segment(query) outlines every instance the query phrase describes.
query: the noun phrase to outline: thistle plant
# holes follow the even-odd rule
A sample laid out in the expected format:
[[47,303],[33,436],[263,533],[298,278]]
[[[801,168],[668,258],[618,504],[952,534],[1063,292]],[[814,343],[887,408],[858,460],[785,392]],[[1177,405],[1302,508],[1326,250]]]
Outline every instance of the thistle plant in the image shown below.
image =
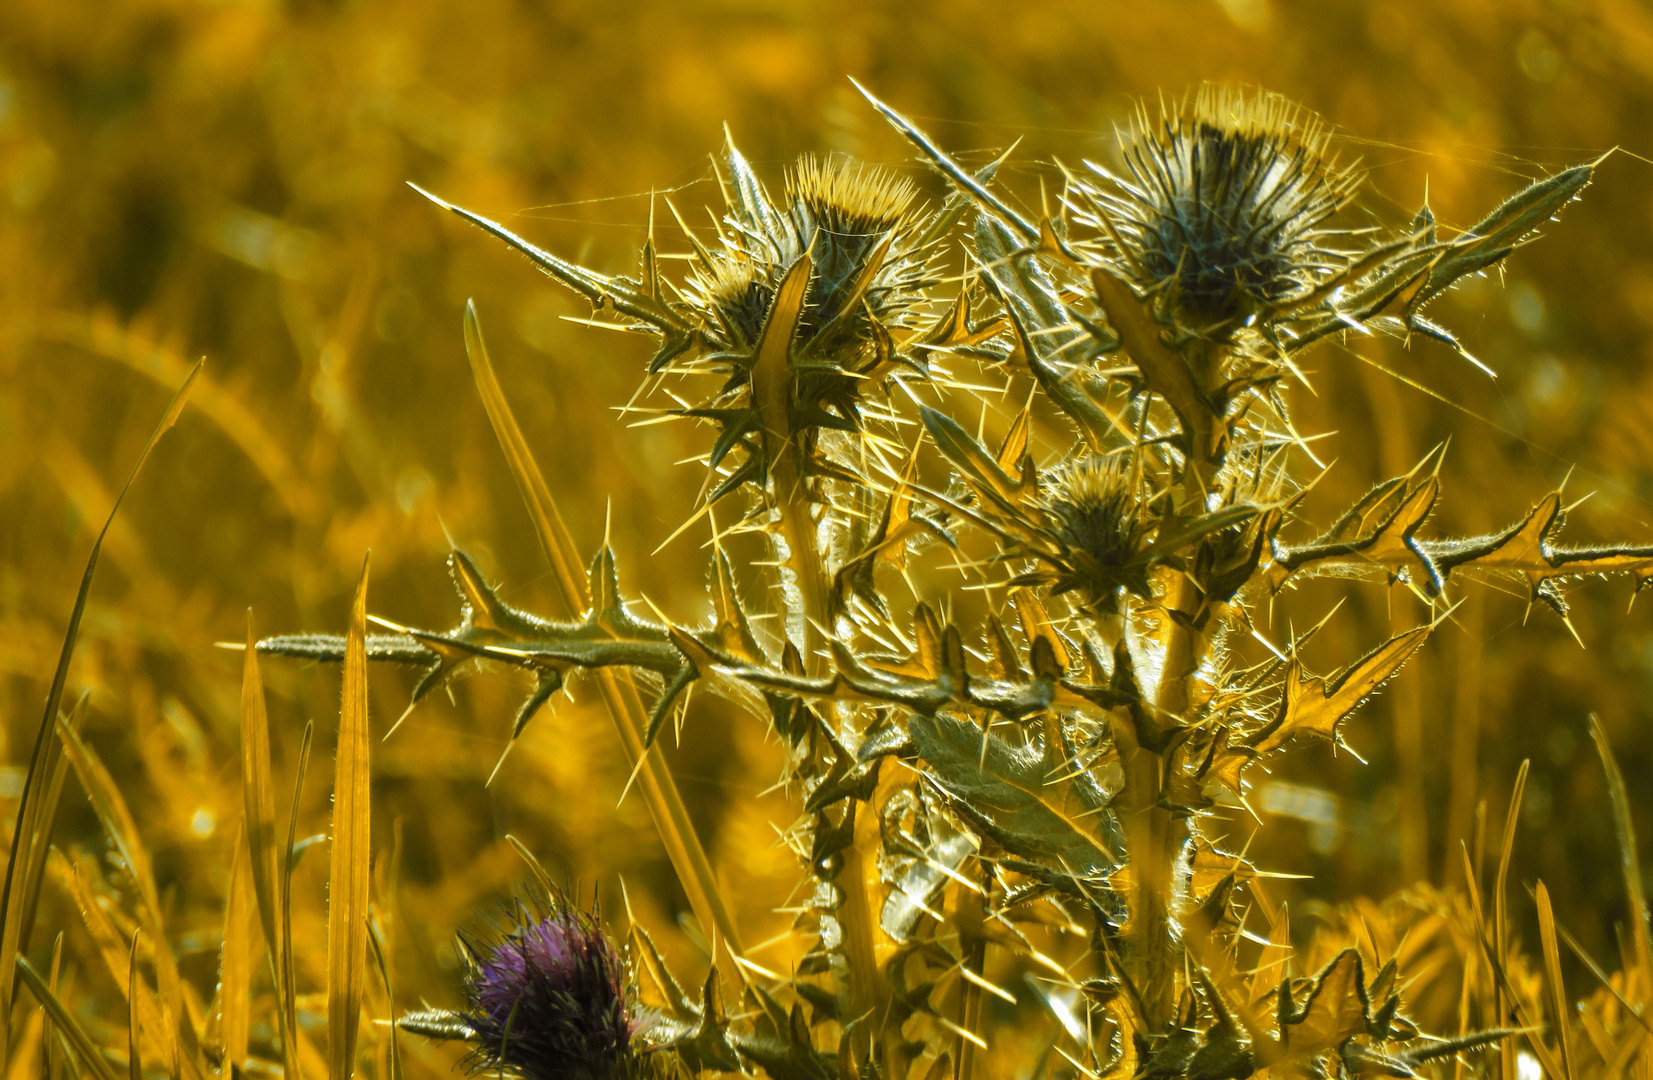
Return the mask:
[[[677,218],[690,266],[679,280],[664,274],[652,226],[634,275],[602,274],[544,251],[483,216],[448,204],[624,326],[657,342],[642,389],[671,393],[658,415],[707,426],[700,520],[766,537],[768,589],[743,597],[744,570],[711,545],[712,626],[634,614],[609,547],[590,558],[587,612],[563,622],[508,606],[462,551],[449,559],[461,616],[447,632],[379,622],[365,657],[420,669],[414,704],[467,668],[491,661],[532,676],[513,738],[576,672],[635,672],[653,689],[647,717],[615,717],[645,754],[694,683],[758,713],[783,741],[796,820],[776,824],[800,858],[802,962],[770,973],[745,956],[733,928],[696,908],[706,932],[722,938],[701,993],[686,993],[640,926],[627,953],[661,1013],[645,1032],[621,1003],[622,965],[593,922],[562,908],[477,954],[470,1014],[421,1014],[410,1029],[475,1041],[474,1061],[528,1077],[609,1074],[545,1063],[538,1039],[561,1039],[566,1061],[648,1061],[689,1073],[762,1071],[779,1080],[1033,1075],[1060,1059],[1080,1074],[1234,1080],[1267,1071],[1403,1076],[1492,1044],[1508,1077],[1521,1039],[1547,1064],[1567,1052],[1567,1021],[1545,1036],[1505,935],[1502,893],[1483,911],[1477,876],[1453,917],[1485,964],[1461,1030],[1435,1038],[1407,1019],[1398,962],[1362,953],[1351,935],[1293,961],[1289,925],[1255,866],[1221,841],[1262,764],[1308,741],[1339,743],[1344,720],[1424,646],[1466,570],[1514,580],[1564,618],[1567,581],[1614,572],[1653,581],[1653,545],[1568,546],[1559,492],[1544,495],[1525,518],[1487,536],[1431,537],[1425,524],[1440,494],[1439,455],[1380,485],[1318,532],[1296,510],[1313,481],[1288,402],[1306,349],[1350,331],[1418,337],[1474,360],[1426,308],[1456,283],[1507,260],[1590,183],[1592,163],[1532,183],[1463,232],[1440,228],[1426,205],[1398,230],[1349,225],[1364,173],[1334,155],[1325,123],[1275,94],[1205,88],[1120,132],[1119,165],[1064,166],[1060,197],[1033,216],[995,181],[995,164],[969,171],[899,113],[867,96],[950,186],[946,198],[927,206],[910,183],[872,164],[804,157],[770,190],[730,140],[716,165],[724,203],[709,232]],[[1435,617],[1317,675],[1299,657],[1312,632],[1251,655],[1270,597],[1297,580],[1326,573],[1406,585],[1432,603]],[[262,653],[343,660],[344,639],[313,634],[263,639]],[[988,1067],[994,1010],[1040,1051]],[[675,864],[691,898],[718,895],[691,834]],[[1026,407],[1002,413],[972,387],[1029,380]],[[976,583],[936,606],[921,595],[953,568]],[[527,491],[536,481],[511,421],[500,428]],[[474,362],[486,360],[473,311],[466,326]],[[1559,994],[1553,928],[1545,948],[1552,993]],[[650,808],[671,822],[670,791],[658,786]],[[549,1020],[529,982],[558,994]],[[1614,1012],[1612,1040],[1634,1026]]]

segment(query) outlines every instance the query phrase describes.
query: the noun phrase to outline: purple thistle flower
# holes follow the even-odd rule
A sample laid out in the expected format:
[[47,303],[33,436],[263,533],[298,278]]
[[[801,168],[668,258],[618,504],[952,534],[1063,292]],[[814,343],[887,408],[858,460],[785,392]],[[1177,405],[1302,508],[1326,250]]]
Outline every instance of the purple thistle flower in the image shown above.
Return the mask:
[[593,916],[578,909],[559,893],[553,893],[542,916],[531,920],[519,913],[516,925],[491,947],[470,946],[471,968],[467,981],[469,1008],[466,1021],[477,1044],[469,1060],[475,1071],[499,1071],[531,1080],[611,1080],[628,1075],[636,1059],[631,1041],[644,1025],[627,997],[627,969],[623,958]]

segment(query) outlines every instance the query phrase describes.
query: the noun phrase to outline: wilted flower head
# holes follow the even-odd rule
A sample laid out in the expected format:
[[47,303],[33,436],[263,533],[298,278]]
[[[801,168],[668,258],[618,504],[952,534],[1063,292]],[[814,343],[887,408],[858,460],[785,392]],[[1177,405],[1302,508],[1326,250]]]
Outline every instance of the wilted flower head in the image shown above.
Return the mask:
[[470,1061],[477,1071],[502,1071],[530,1080],[609,1080],[627,1075],[636,1058],[632,1041],[643,1025],[628,995],[626,962],[592,915],[580,910],[562,893],[552,893],[542,910],[518,912],[516,924],[492,944],[465,941],[470,967],[467,980],[468,1010],[465,1019],[476,1043]]
[[1205,88],[1152,123],[1142,111],[1122,150],[1128,176],[1118,176],[1091,162],[1086,165],[1104,186],[1077,183],[1079,218],[1106,234],[1109,257],[1144,289],[1166,295],[1178,321],[1190,330],[1221,338],[1252,319],[1264,320],[1305,297],[1348,264],[1347,254],[1324,245],[1339,232],[1324,226],[1355,197],[1361,179],[1356,171],[1327,156],[1328,133],[1321,119],[1278,94]]

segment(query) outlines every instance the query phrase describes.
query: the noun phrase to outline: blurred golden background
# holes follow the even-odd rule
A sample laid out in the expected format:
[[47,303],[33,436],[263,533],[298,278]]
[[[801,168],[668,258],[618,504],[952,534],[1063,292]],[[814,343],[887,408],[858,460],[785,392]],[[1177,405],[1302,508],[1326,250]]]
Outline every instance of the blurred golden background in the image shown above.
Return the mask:
[[[691,511],[706,434],[683,425],[628,428],[620,417],[647,360],[648,343],[570,322],[587,305],[403,185],[410,180],[600,270],[631,271],[657,190],[692,215],[719,201],[708,160],[728,128],[769,182],[800,151],[845,151],[910,172],[934,199],[944,189],[852,89],[852,75],[971,161],[1021,142],[999,177],[1028,203],[1057,188],[1056,159],[1104,158],[1135,105],[1212,80],[1266,86],[1317,109],[1372,172],[1364,205],[1378,221],[1404,222],[1426,197],[1443,224],[1464,227],[1534,176],[1623,147],[1546,237],[1432,310],[1498,378],[1431,344],[1355,338],[1308,355],[1316,397],[1297,392],[1298,425],[1335,464],[1304,507],[1317,524],[1449,436],[1445,494],[1432,525],[1455,533],[1503,527],[1568,476],[1573,540],[1653,541],[1653,173],[1653,11],[1631,0],[1404,0],[1371,5],[1235,0],[1124,4],[525,3],[344,0],[9,0],[0,9],[0,754],[0,814],[9,822],[65,622],[95,529],[172,390],[198,356],[208,360],[183,419],[145,468],[108,541],[69,686],[91,691],[86,731],[139,816],[190,977],[210,995],[235,810],[240,657],[213,644],[242,638],[249,605],[262,633],[341,629],[364,550],[374,552],[370,610],[406,624],[444,626],[458,608],[441,563],[451,541],[469,550],[514,604],[550,611],[548,571],[470,380],[459,330],[464,300],[475,297],[505,386],[580,544],[592,551],[609,529],[627,590],[685,621],[706,615],[704,529],[654,550]],[[1347,737],[1369,764],[1315,747],[1260,781],[1252,803],[1268,826],[1251,849],[1263,867],[1311,877],[1280,883],[1282,896],[1310,904],[1455,879],[1479,799],[1490,800],[1493,839],[1519,761],[1533,760],[1513,874],[1549,882],[1559,917],[1600,957],[1623,914],[1605,798],[1584,718],[1600,713],[1632,785],[1644,841],[1653,834],[1653,616],[1618,582],[1574,588],[1573,628],[1498,582],[1454,585],[1463,604],[1393,687],[1354,718]],[[686,905],[635,794],[617,805],[630,771],[593,693],[557,700],[486,789],[522,688],[505,678],[477,678],[429,701],[374,753],[375,840],[397,877],[399,998],[454,1001],[452,935],[523,875],[507,831],[615,910],[624,898],[685,969],[704,965],[692,935],[671,930]],[[773,840],[797,809],[768,788],[779,761],[760,723],[702,695],[669,758],[751,945],[784,932],[796,865]],[[1271,614],[1276,639],[1348,601],[1309,655],[1328,669],[1424,614],[1405,589],[1318,580],[1281,599]],[[285,805],[303,722],[316,719],[319,739],[301,829],[324,829],[338,672],[269,660],[279,807]],[[56,837],[65,850],[103,851],[97,821],[72,787]],[[376,732],[400,715],[412,679],[394,670],[373,675]],[[295,923],[321,934],[324,859],[307,859]],[[47,889],[47,925],[73,926],[64,894]],[[91,988],[107,977],[90,954],[80,966]]]

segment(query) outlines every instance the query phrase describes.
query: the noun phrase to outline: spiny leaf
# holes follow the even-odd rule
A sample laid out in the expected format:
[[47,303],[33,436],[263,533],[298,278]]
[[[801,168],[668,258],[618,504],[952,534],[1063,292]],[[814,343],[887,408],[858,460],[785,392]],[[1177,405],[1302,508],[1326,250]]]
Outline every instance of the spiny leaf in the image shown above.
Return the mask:
[[[1308,566],[1383,566],[1391,569],[1412,568],[1418,584],[1430,595],[1438,594],[1447,576],[1458,568],[1516,572],[1525,577],[1536,599],[1544,599],[1565,615],[1556,579],[1622,573],[1634,576],[1638,589],[1653,581],[1653,544],[1615,544],[1572,547],[1555,543],[1564,519],[1558,491],[1545,496],[1525,517],[1499,533],[1464,538],[1418,539],[1414,533],[1429,513],[1438,492],[1438,480],[1432,476],[1411,487],[1401,477],[1380,486],[1342,516],[1326,538],[1296,547],[1277,546],[1268,579],[1276,591],[1291,573]],[[1365,526],[1386,510],[1382,525],[1352,539],[1338,538]]]
[[1431,268],[1427,283],[1411,306],[1416,309],[1443,292],[1464,275],[1482,269],[1501,258],[1574,199],[1592,179],[1595,162],[1569,168],[1555,175],[1534,182],[1522,191],[1512,196],[1451,244],[1446,254]]
[[666,1002],[667,1008],[675,1019],[686,1021],[695,1015],[695,1007],[670,971],[646,929],[639,924],[632,923],[631,934],[633,945],[632,954],[655,982]]
[[754,635],[735,581],[733,564],[720,546],[714,552],[711,588],[717,627],[716,633],[724,651],[758,663],[764,662],[766,658]]
[[731,1072],[740,1070],[739,1057],[729,1039],[729,1023],[722,1013],[717,988],[718,975],[715,966],[708,972],[702,993],[702,1002],[698,1010],[700,1022],[673,1045],[691,1069]]
[[1013,470],[1020,471],[1020,464],[1027,455],[1032,413],[1032,409],[1028,407],[1018,414],[1003,442],[996,458],[997,463],[1007,474]]
[[977,849],[978,842],[932,805],[926,794],[914,813],[920,836],[907,833],[897,820],[905,805],[892,800],[884,809],[884,858],[898,871],[879,916],[880,927],[896,942],[907,942],[920,919],[926,914],[934,914],[942,892],[949,883],[956,880],[960,868]]
[[1299,1011],[1288,1013],[1283,1006],[1280,1016],[1280,1037],[1290,1055],[1299,1060],[1318,1055],[1335,1047],[1351,1036],[1363,1033],[1366,1028],[1361,959],[1354,949],[1345,949],[1315,978],[1308,998]]
[[1374,503],[1371,510],[1352,510],[1340,520],[1339,526],[1358,512],[1363,524],[1373,516],[1373,509],[1394,507],[1374,530],[1354,539],[1319,542],[1297,548],[1282,548],[1276,551],[1273,584],[1276,589],[1292,571],[1310,562],[1331,559],[1395,568],[1406,566],[1418,568],[1417,583],[1428,595],[1438,595],[1444,581],[1444,573],[1427,544],[1416,539],[1415,533],[1431,511],[1439,494],[1439,479],[1430,475],[1422,483],[1406,488],[1402,496],[1396,488],[1392,499],[1388,492]]
[[327,1009],[330,1080],[348,1080],[353,1074],[363,992],[371,861],[370,794],[367,665],[365,646],[368,563],[366,559],[355,591],[348,624],[334,787],[332,835],[329,864]]
[[[1083,361],[1101,347],[1089,330],[1074,323],[1044,268],[1018,244],[1006,225],[995,216],[979,213],[974,231],[983,282],[1005,307],[1007,320],[1016,338],[1017,347],[1045,395],[1073,422],[1086,445],[1094,452],[1104,452],[1104,440],[1115,424],[1082,385],[1088,380]],[[1070,349],[1076,342],[1084,347],[1080,350]]]
[[1141,561],[1155,564],[1215,533],[1248,520],[1258,513],[1257,507],[1242,504],[1229,506],[1210,512],[1163,525],[1153,544],[1135,558]]
[[963,472],[975,488],[985,496],[1009,508],[1018,506],[1024,493],[1020,489],[1021,485],[1004,471],[997,460],[948,415],[922,405],[920,411],[921,418],[932,439],[943,455]]
[[1293,736],[1301,734],[1328,740],[1336,740],[1339,722],[1389,678],[1422,646],[1433,627],[1422,626],[1392,638],[1330,679],[1304,675],[1300,662],[1293,660],[1288,667],[1281,704],[1275,720],[1256,734],[1250,742],[1250,748],[1260,754],[1277,749]]
[[[725,144],[724,159],[730,173],[729,183],[722,185],[726,205],[736,218],[754,225],[766,235],[778,235],[783,229],[775,209],[765,189],[745,158],[735,145],[727,123],[724,127]],[[724,180],[719,174],[720,184]]]
[[929,763],[934,780],[952,797],[955,810],[1012,853],[1037,862],[1046,878],[1054,882],[1078,879],[1089,889],[1121,866],[1122,839],[1102,791],[1089,774],[1068,762],[1060,745],[1047,745],[1059,736],[1048,726],[1044,751],[1014,748],[976,725],[947,716],[913,716],[908,726],[919,755]]
[[1058,676],[1066,672],[1072,663],[1066,644],[1055,628],[1043,604],[1030,589],[1023,587],[1012,591],[1010,598],[1016,608],[1024,636],[1030,644],[1036,673],[1041,674],[1039,643],[1043,642],[1054,675]]
[[680,316],[632,282],[600,274],[554,256],[486,217],[448,202],[410,182],[409,186],[435,204],[478,226],[526,256],[545,273],[578,292],[599,308],[605,300],[621,313],[644,322],[673,341],[681,340],[689,328]]
[[1163,397],[1178,417],[1191,455],[1210,464],[1221,459],[1226,436],[1220,411],[1197,383],[1187,361],[1160,342],[1160,328],[1144,304],[1124,281],[1105,268],[1094,268],[1091,275],[1096,297],[1113,329],[1150,388]]
[[900,132],[917,146],[953,183],[983,206],[1017,228],[1026,240],[1031,241],[1037,238],[1037,232],[1029,222],[990,192],[983,184],[991,177],[974,175],[958,165],[923,132],[904,117],[876,98],[856,80],[851,78],[851,82],[873,107]]
[[751,374],[752,386],[752,403],[758,413],[770,457],[774,458],[792,435],[788,417],[793,381],[790,359],[793,343],[804,310],[812,267],[811,259],[806,252],[791,266],[777,288],[760,337],[754,348]]

